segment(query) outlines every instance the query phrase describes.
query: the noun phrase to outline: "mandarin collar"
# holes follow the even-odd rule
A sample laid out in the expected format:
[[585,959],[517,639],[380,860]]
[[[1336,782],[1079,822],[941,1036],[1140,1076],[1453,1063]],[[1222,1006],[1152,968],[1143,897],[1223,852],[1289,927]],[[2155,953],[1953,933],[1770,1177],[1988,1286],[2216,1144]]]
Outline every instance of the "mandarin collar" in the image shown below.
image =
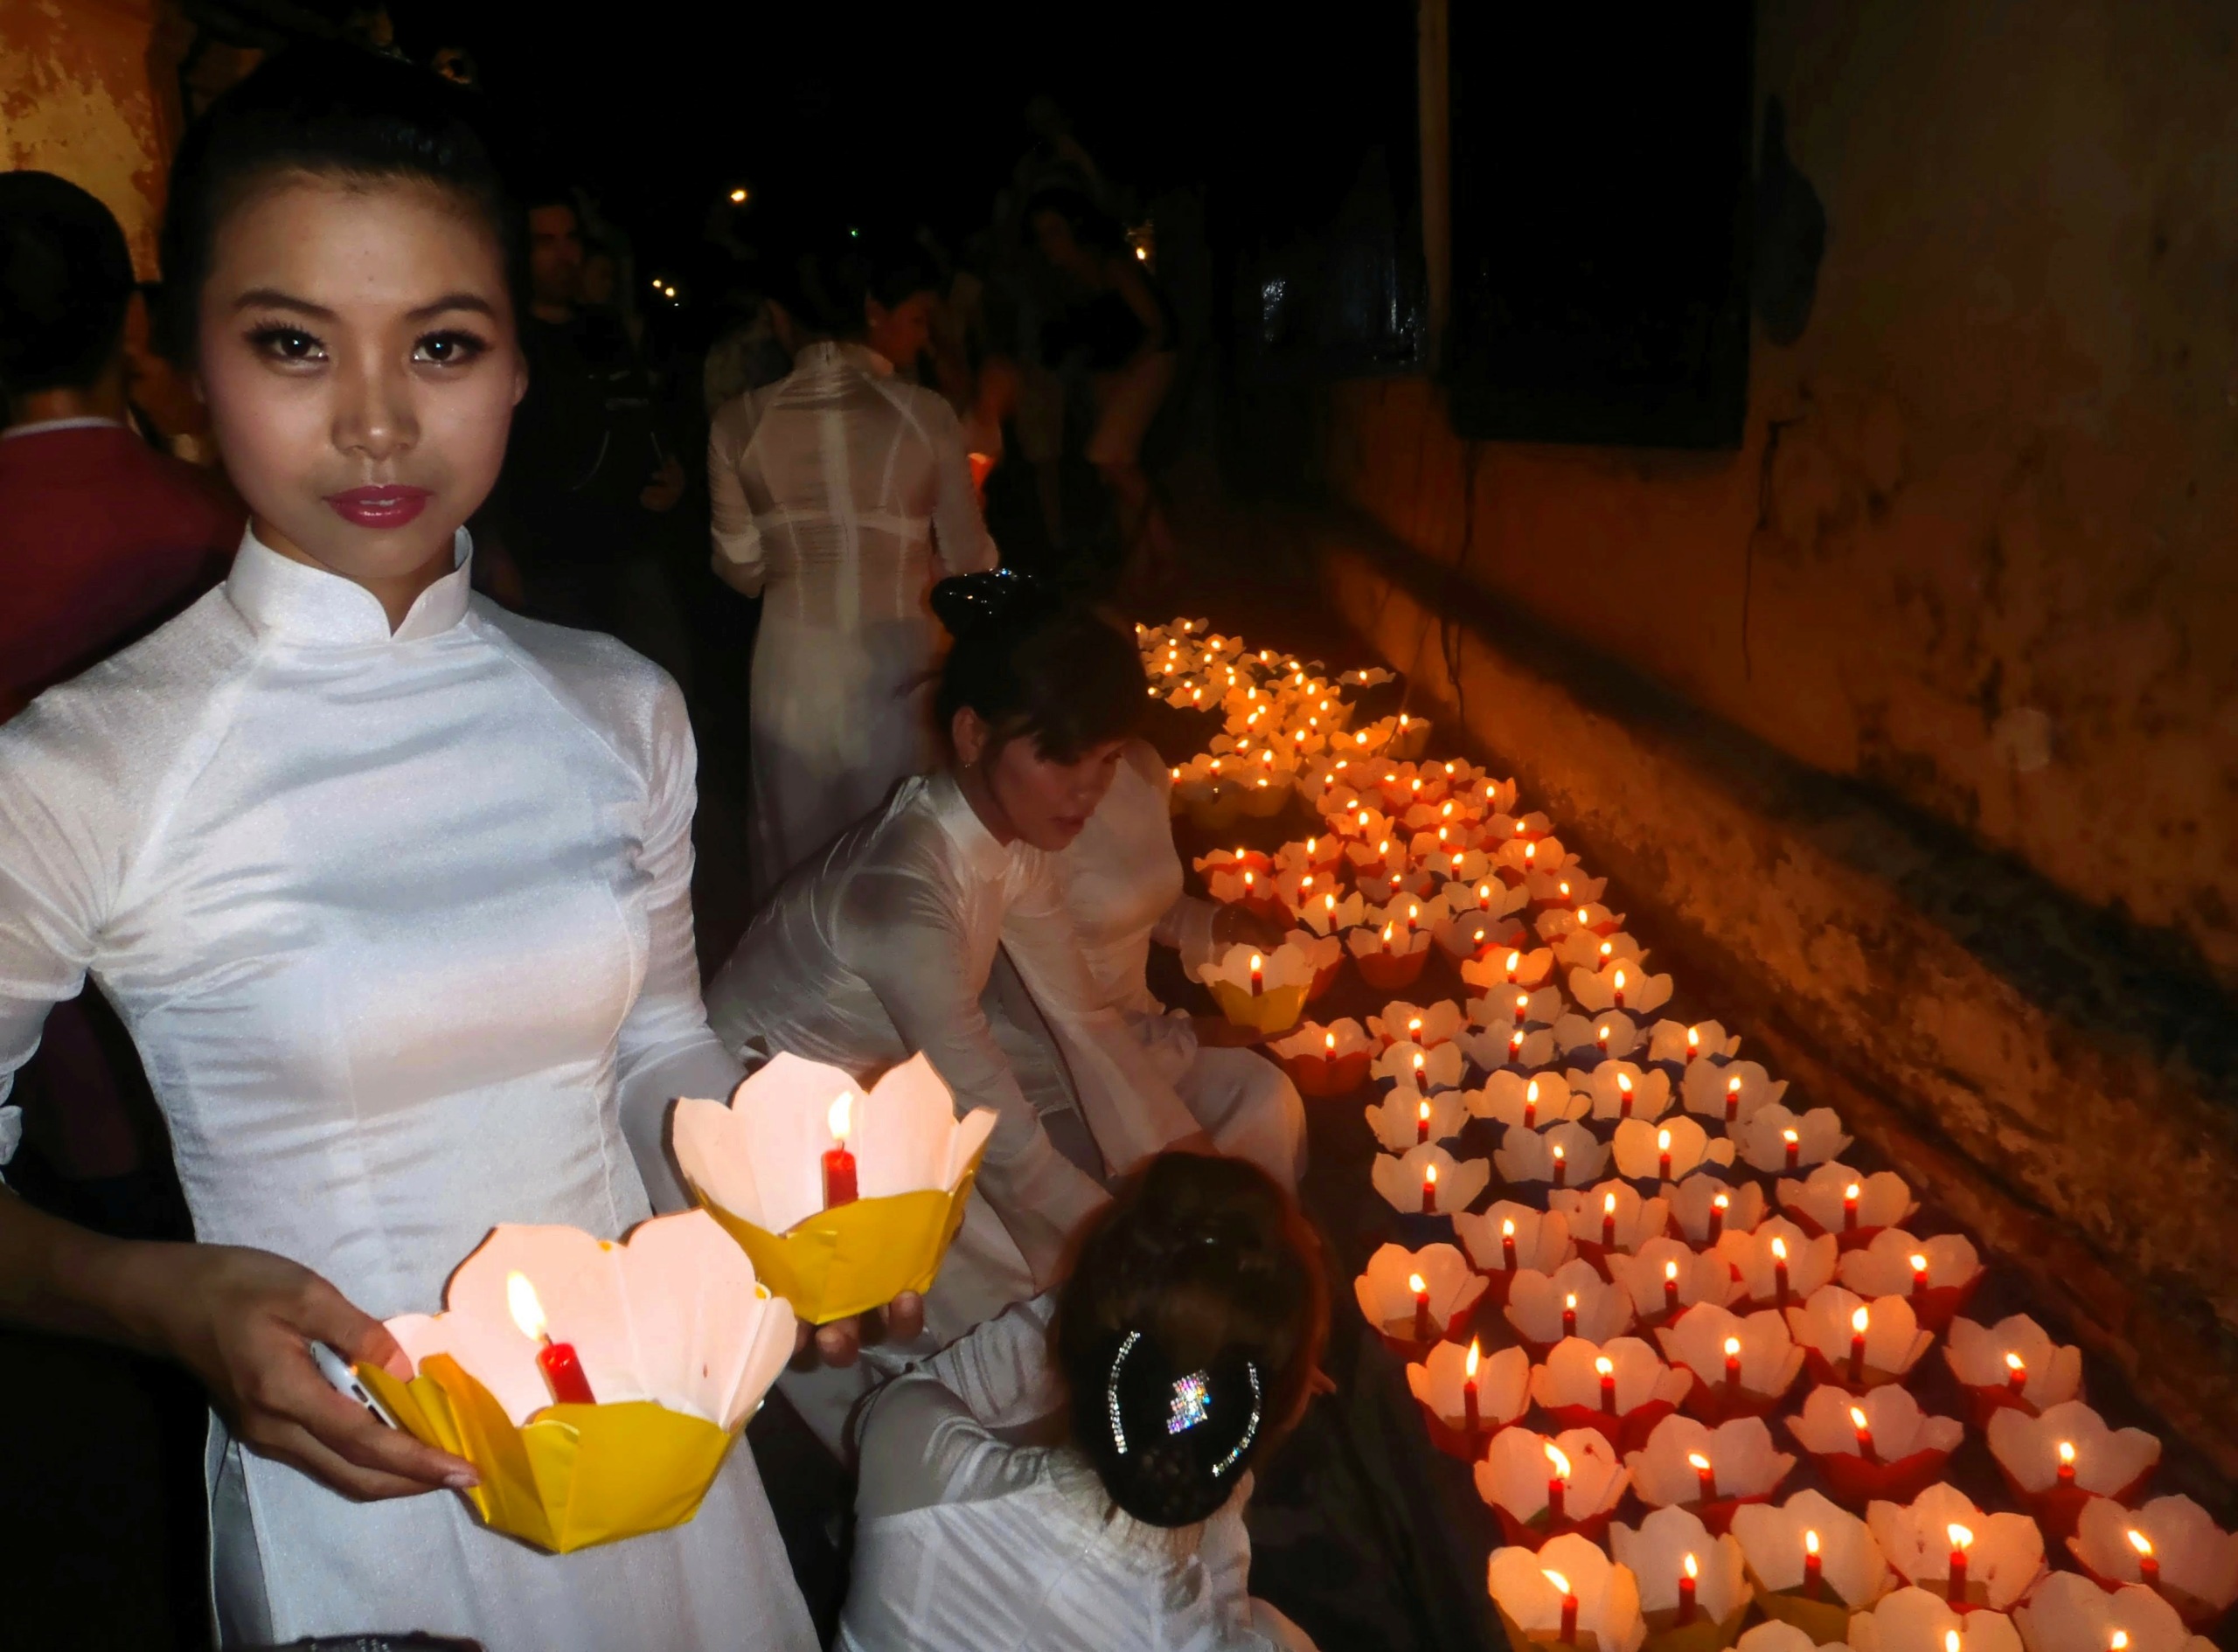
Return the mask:
[[386,608],[367,589],[344,577],[279,554],[247,530],[226,583],[228,599],[256,630],[308,643],[340,646],[405,643],[430,638],[453,628],[466,614],[470,587],[472,540],[462,526],[455,532],[455,570],[434,581],[417,596],[401,624],[391,632]]
[[804,366],[813,370],[825,369],[846,364],[880,378],[893,377],[894,365],[879,353],[859,343],[826,339],[806,344],[796,357],[796,368]]
[[928,792],[937,821],[964,856],[968,865],[978,879],[991,882],[1000,878],[1009,868],[1011,850],[997,840],[977,814],[952,773],[944,767],[928,778]]

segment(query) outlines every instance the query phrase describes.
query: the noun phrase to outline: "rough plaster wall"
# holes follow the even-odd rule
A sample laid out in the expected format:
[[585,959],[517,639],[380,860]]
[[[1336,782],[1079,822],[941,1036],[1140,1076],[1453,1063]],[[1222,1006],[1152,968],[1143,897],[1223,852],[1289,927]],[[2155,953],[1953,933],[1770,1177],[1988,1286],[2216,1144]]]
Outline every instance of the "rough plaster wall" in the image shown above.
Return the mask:
[[142,277],[152,279],[166,156],[162,108],[150,73],[156,0],[0,0],[0,169],[38,169],[68,178],[101,198],[120,219]]
[[1792,155],[1826,205],[1828,248],[1809,330],[1791,350],[1755,344],[1748,443],[1737,456],[1493,445],[1477,451],[1473,533],[1464,534],[1462,448],[1429,385],[1410,380],[1340,386],[1325,411],[1330,483],[1414,546],[1449,561],[1467,541],[1469,573],[1566,634],[1588,639],[1810,764],[1870,779],[2027,863],[2075,895],[2165,932],[2175,964],[2238,977],[2238,12],[2200,0],[2138,8],[2112,0],[1915,7],[1841,0],[1762,0],[1758,87],[1786,101]]

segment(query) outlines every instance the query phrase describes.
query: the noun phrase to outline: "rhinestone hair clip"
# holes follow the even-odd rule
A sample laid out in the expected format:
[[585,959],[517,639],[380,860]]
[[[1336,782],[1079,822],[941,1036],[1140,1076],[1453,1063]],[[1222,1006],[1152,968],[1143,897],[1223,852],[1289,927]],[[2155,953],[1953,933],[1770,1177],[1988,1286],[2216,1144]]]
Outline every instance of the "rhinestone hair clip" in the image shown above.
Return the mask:
[[[1210,1418],[1209,1373],[1199,1370],[1171,1383],[1171,1403],[1165,1432],[1177,1435],[1202,1424]],[[1141,1340],[1142,1332],[1129,1330],[1122,1339],[1116,1353],[1106,1384],[1106,1410],[1116,1453],[1123,1457],[1129,1449],[1121,1410],[1118,1387],[1125,1364]],[[1262,1419],[1263,1390],[1256,1362],[1246,1360],[1245,1370],[1252,1392],[1252,1404],[1243,1433],[1232,1449],[1209,1470],[1215,1480],[1234,1468],[1253,1445]]]
[[1252,1445],[1261,1423],[1262,1395],[1260,1374],[1255,1362],[1246,1360],[1245,1366],[1252,1391],[1252,1406],[1244,1432],[1232,1450],[1212,1468],[1211,1472],[1215,1480],[1234,1467]]
[[1125,1456],[1129,1448],[1122,1418],[1118,1388],[1122,1371],[1125,1362],[1139,1342],[1141,1335],[1140,1331],[1129,1331],[1117,1350],[1108,1378],[1106,1394],[1109,1420],[1117,1455]]

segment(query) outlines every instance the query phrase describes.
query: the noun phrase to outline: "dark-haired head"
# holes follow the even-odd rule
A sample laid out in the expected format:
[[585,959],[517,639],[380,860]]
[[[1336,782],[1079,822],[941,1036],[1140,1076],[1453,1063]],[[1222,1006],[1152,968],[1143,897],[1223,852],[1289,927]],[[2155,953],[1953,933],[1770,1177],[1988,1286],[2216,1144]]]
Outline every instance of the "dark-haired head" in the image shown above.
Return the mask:
[[79,186],[43,171],[0,172],[0,398],[19,399],[46,390],[87,390],[122,364],[125,317],[135,288],[134,272],[122,233],[107,206]]
[[1328,1329],[1329,1293],[1317,1238],[1290,1197],[1264,1172],[1245,1161],[1176,1152],[1159,1156],[1129,1183],[1086,1231],[1053,1329],[1056,1362],[1068,1386],[1074,1441],[1095,1466],[1116,1505],[1138,1520],[1170,1528],[1205,1520],[1226,1503],[1244,1472],[1302,1413]]
[[1024,218],[1025,238],[1058,267],[1080,274],[1087,267],[1124,253],[1126,244],[1123,226],[1080,190],[1060,185],[1039,191],[1027,199]]
[[1048,850],[1061,850],[1077,835],[1100,802],[1146,709],[1147,682],[1135,643],[1118,621],[1027,576],[998,572],[942,580],[932,593],[934,610],[954,636],[936,697],[938,719],[949,736],[968,794],[998,833]]
[[932,313],[943,283],[939,266],[922,246],[899,233],[857,226],[837,229],[810,238],[796,261],[789,309],[810,334],[861,343],[898,365],[914,362],[929,342]]

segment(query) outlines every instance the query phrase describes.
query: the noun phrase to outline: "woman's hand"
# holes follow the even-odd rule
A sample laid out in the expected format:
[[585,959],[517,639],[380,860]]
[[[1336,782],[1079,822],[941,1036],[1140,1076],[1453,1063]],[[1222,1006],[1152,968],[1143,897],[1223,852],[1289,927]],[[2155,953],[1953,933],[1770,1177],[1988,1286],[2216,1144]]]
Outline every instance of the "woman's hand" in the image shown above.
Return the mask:
[[796,1357],[802,1355],[813,1341],[818,1363],[837,1367],[851,1366],[858,1357],[867,1327],[870,1339],[907,1343],[923,1331],[923,1299],[917,1293],[903,1293],[881,1309],[865,1315],[851,1316],[821,1326],[812,1326],[803,1321],[796,1324]]
[[1256,1029],[1240,1025],[1221,1016],[1200,1016],[1191,1017],[1196,1040],[1200,1047],[1210,1048],[1252,1047],[1265,1043],[1269,1036]]
[[1281,925],[1255,912],[1239,906],[1222,906],[1215,913],[1212,926],[1214,944],[1225,947],[1245,943],[1265,953],[1282,944],[1286,933]]
[[202,1380],[235,1439],[261,1455],[286,1462],[351,1498],[374,1500],[473,1486],[479,1479],[472,1465],[385,1425],[325,1383],[309,1355],[308,1343],[323,1341],[351,1364],[378,1364],[401,1378],[411,1375],[409,1361],[384,1326],[352,1305],[325,1279],[276,1254],[243,1247],[189,1244],[146,1246],[130,1265],[141,1274],[151,1320],[161,1344]]

